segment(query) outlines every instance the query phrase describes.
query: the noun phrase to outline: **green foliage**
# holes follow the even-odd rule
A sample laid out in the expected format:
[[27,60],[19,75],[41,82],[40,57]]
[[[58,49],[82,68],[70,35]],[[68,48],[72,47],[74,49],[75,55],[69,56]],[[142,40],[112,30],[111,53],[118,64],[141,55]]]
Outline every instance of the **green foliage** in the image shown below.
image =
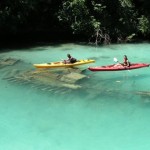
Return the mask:
[[59,21],[62,21],[69,24],[74,34],[78,33],[82,33],[82,32],[86,31],[89,26],[90,22],[92,21],[90,17],[89,12],[85,4],[85,0],[67,0],[69,1],[65,1],[62,6],[63,6],[63,8],[59,10],[58,17]]
[[150,28],[149,30],[150,26],[150,23],[148,19],[149,18],[146,18],[143,14],[139,19],[138,17],[139,22],[138,29],[143,35],[146,35],[150,33]]
[[60,2],[59,3],[53,2],[50,0],[12,0],[4,0],[0,5],[0,31],[7,33],[17,33],[15,34],[22,32],[24,33],[25,31],[30,32],[30,31],[33,32],[40,30],[48,29],[51,24],[51,27],[56,26],[52,24],[56,22],[55,15],[55,13]]
[[69,1],[64,1],[62,5],[62,9],[59,10],[58,17],[59,21],[64,22],[69,25],[74,35],[75,34],[82,34],[87,36],[92,35],[95,30],[99,29],[101,24],[100,20],[97,20],[95,16],[91,13],[90,9],[92,7],[93,7],[93,11],[98,12],[102,12],[102,9],[105,8],[100,5],[102,4],[98,4],[93,1],[92,2],[90,6],[90,8],[86,5],[86,0],[67,0]]
[[134,37],[136,34],[134,33],[126,37],[126,41],[131,41]]
[[107,6],[103,6],[101,3],[97,3],[94,1],[92,1],[92,4],[94,11],[98,13],[102,13],[103,11],[106,7]]
[[133,7],[132,2],[132,0],[119,0],[121,4],[122,7]]
[[55,32],[58,34],[64,32],[68,34],[72,33],[72,35],[76,34],[80,35],[81,38],[84,37],[87,39],[98,31],[98,30],[105,34],[109,35],[114,42],[120,36],[125,39],[130,38],[128,39],[134,38],[135,35],[138,36],[138,34],[146,37],[150,37],[150,29],[149,31],[150,23],[150,17],[149,0],[12,0],[1,0],[0,7],[0,32],[4,34],[7,33],[11,34],[15,34],[27,32],[31,32],[35,33],[39,31],[48,31]]

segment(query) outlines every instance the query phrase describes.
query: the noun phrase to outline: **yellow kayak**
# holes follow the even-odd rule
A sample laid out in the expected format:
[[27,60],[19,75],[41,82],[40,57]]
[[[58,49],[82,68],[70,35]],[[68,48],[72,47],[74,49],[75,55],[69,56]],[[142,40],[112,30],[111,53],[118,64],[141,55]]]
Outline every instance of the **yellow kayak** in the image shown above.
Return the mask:
[[86,59],[88,60],[78,60],[77,62],[73,63],[68,63],[66,64],[62,62],[53,62],[49,63],[37,64],[32,64],[37,68],[53,68],[68,67],[72,67],[86,64],[90,63],[94,63],[96,61],[94,60]]

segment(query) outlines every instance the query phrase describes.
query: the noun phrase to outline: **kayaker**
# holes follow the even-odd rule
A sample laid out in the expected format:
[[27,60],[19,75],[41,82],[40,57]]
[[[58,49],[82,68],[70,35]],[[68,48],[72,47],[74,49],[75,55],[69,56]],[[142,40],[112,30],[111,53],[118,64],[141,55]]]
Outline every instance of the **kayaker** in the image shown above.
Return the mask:
[[76,58],[74,58],[69,54],[67,54],[68,59],[63,61],[65,62],[63,63],[73,63],[77,62]]
[[129,68],[130,64],[130,63],[126,55],[124,55],[124,61],[123,65],[126,66],[128,66]]

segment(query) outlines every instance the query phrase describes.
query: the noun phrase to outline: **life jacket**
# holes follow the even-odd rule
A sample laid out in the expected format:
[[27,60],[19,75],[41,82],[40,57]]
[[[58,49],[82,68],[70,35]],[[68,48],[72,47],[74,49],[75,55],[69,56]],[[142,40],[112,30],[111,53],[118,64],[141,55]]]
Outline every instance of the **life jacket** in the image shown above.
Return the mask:
[[129,68],[131,64],[130,63],[128,60],[127,56],[125,59],[124,57],[124,65],[127,65]]
[[70,59],[70,63],[75,63],[77,60],[75,58],[71,57]]
[[124,60],[124,64],[127,64],[128,62],[128,60],[125,56]]

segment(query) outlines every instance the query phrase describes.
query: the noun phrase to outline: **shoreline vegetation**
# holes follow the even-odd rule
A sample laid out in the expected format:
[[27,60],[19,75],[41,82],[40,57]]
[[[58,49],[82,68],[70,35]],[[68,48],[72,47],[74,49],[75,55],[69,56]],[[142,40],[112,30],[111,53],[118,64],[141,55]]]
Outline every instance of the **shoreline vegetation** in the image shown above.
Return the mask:
[[114,1],[110,0],[106,1],[88,0],[34,0],[15,0],[12,4],[11,0],[3,0],[0,4],[0,48],[5,47],[13,47],[13,45],[19,46],[24,44],[31,45],[35,43],[66,42],[84,42],[88,44],[97,45],[107,44],[114,43],[124,43],[144,41],[150,41],[150,10],[148,6],[150,5],[150,1],[148,0],[142,1],[144,0],[116,0]]

